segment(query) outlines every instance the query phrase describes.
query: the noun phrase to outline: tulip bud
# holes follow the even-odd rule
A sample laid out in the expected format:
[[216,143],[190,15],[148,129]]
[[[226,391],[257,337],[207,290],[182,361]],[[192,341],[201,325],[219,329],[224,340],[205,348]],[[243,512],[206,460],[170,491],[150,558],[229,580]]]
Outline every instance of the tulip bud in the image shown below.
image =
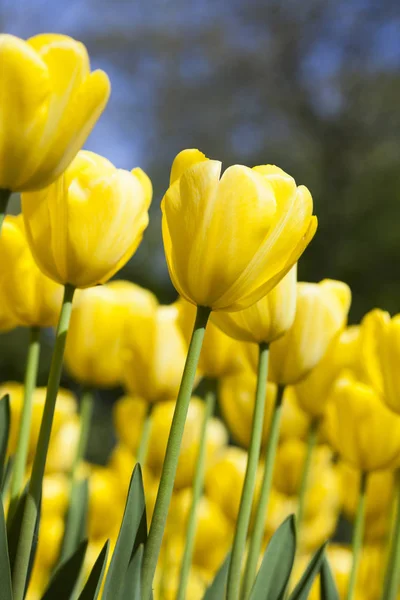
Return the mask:
[[325,432],[333,447],[340,455],[342,459],[349,463],[355,468],[365,472],[395,467],[398,463],[400,455],[400,416],[394,415],[383,403],[381,399],[372,388],[346,375],[339,378],[335,384],[327,408],[324,426]]
[[171,279],[178,293],[191,303],[218,311],[234,311],[247,308],[265,296],[286,274],[297,261],[314,235],[317,225],[316,218],[312,216],[312,197],[305,186],[297,187],[293,179],[277,167],[266,165],[252,169],[241,165],[230,166],[221,176],[221,162],[210,160],[197,150],[184,150],[175,157],[171,172],[170,186],[162,201],[164,246]]
[[84,45],[67,36],[56,34],[44,34],[33,37],[25,41],[12,35],[2,34],[0,38],[0,89],[2,100],[1,108],[0,169],[0,188],[16,191],[36,190],[48,185],[62,174],[84,143],[107,103],[110,91],[108,76],[102,71],[90,72],[89,58]]
[[345,325],[351,300],[350,288],[340,281],[324,280],[318,284],[308,283],[297,283],[297,304],[295,320],[289,331],[282,337],[270,345],[270,378],[277,383],[284,385],[295,384],[305,377],[319,362],[323,357],[332,341]]
[[153,312],[153,318],[140,322],[136,319],[129,320],[126,326],[124,361],[124,376],[126,387],[131,395],[137,395],[152,403],[158,402],[177,397],[178,393],[186,358],[186,345],[181,331],[177,322],[178,312],[176,306],[160,306]]
[[4,222],[0,242],[0,261],[2,265],[2,271],[0,275],[0,294],[4,301],[6,313],[10,315],[13,322],[30,327],[49,327],[57,324],[63,294],[62,287],[43,274],[35,263],[26,238],[22,215],[16,216],[7,216]]
[[138,247],[148,223],[148,209],[150,204],[149,185],[143,172],[117,170],[107,159],[88,151],[80,151],[63,175],[48,187],[38,192],[22,193],[22,209],[28,241],[33,255],[41,271],[62,285],[69,284],[77,288],[86,288],[107,281],[129,260]]
[[295,264],[285,277],[265,296],[245,310],[233,312],[219,312],[212,314],[211,319],[220,329],[233,338],[244,342],[263,343],[269,343],[281,337],[292,326],[296,311],[296,296],[297,264]]
[[[211,321],[207,325],[199,361],[199,369],[203,376],[216,379],[235,372],[241,369],[243,360],[242,353],[242,345],[238,343],[222,331]],[[196,310],[194,306],[181,297],[176,304],[178,311],[178,323],[184,336],[187,345],[189,345],[196,314]]]

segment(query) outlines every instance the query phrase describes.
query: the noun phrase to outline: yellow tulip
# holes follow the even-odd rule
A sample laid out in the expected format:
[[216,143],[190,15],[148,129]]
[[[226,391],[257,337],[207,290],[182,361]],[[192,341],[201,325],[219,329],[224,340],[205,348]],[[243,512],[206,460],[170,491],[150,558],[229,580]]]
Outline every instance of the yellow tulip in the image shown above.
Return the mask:
[[383,399],[387,406],[396,413],[400,415],[400,402],[399,395],[400,391],[398,367],[398,361],[400,357],[400,313],[390,320],[384,321],[382,318],[379,344],[377,353],[378,361],[378,366],[380,369],[378,377],[381,381],[375,380],[375,388],[379,391],[381,385]]
[[[196,523],[196,532],[194,544],[192,561],[196,566],[211,572],[215,572],[221,564],[225,557],[232,542],[233,532],[233,526],[217,504],[205,496],[202,496],[197,506]],[[187,521],[192,500],[192,488],[186,488],[175,495],[172,501],[168,521],[168,535],[180,535],[184,540],[186,533]]]
[[68,506],[69,500],[69,486],[68,479],[64,474],[58,473],[50,474],[46,474],[43,480],[42,495],[41,514],[46,516],[55,515],[59,515],[64,516]]
[[400,453],[400,416],[394,415],[383,403],[381,399],[372,388],[355,380],[348,375],[343,375],[337,380],[332,391],[332,396],[327,408],[324,426],[325,432],[333,447],[340,455],[342,459],[348,462],[356,468],[366,472],[394,467],[398,464]]
[[389,313],[378,309],[374,309],[365,315],[361,322],[360,333],[360,345],[361,363],[363,367],[363,374],[366,382],[374,388],[380,395],[384,395],[385,389],[380,357],[384,351],[383,346],[383,339],[389,329],[390,322],[391,322]]
[[[374,471],[368,477],[366,493],[365,534],[366,539],[371,542],[384,541],[391,524],[390,519],[393,496],[395,474],[393,470]],[[347,518],[352,521],[355,518],[359,494],[360,478],[360,471],[353,468],[347,463],[340,462],[340,473],[342,481],[342,486],[345,491],[343,495],[343,511]]]
[[29,192],[22,194],[22,209],[28,241],[37,264],[44,273],[58,283],[71,285],[78,288],[86,288],[108,280],[129,260],[139,245],[148,222],[148,210],[151,199],[149,195],[149,184],[144,173],[136,170],[130,172],[117,169],[105,158],[87,151],[80,151],[63,175],[51,185],[38,192]]
[[270,345],[270,378],[277,383],[284,385],[295,384],[305,377],[319,362],[323,357],[332,341],[345,325],[351,300],[350,288],[343,282],[331,280],[323,280],[319,284],[307,283],[297,283],[297,304],[295,320],[289,331],[282,337]]
[[[123,367],[122,363],[123,355],[125,328],[128,316],[128,309],[124,310],[124,300],[117,286],[106,285],[84,290],[77,295],[72,312],[65,352],[66,367],[73,377],[83,384],[95,387],[111,387],[119,385],[123,379]],[[146,294],[145,289],[142,294]]]
[[127,323],[125,339],[126,345],[124,356],[124,378],[129,394],[138,395],[150,402],[154,403],[177,397],[178,393],[186,358],[186,343],[177,322],[178,312],[176,306],[160,306],[154,312],[154,317],[141,323],[135,317]]
[[[192,484],[198,454],[201,426],[204,410],[204,404],[199,398],[193,397],[190,402],[183,436],[175,481],[175,489],[183,488]],[[168,438],[175,407],[175,401],[168,401],[156,405],[153,409],[151,416],[151,425],[146,464],[155,474],[160,474],[162,469]],[[208,422],[206,442],[206,464],[210,464],[218,451],[227,443],[227,433],[225,427],[219,419],[213,418]]]
[[269,343],[281,337],[293,324],[296,312],[296,299],[297,263],[280,282],[265,296],[245,310],[233,312],[216,312],[211,317],[211,321],[217,325],[220,329],[233,338],[244,342],[263,343]]
[[[329,563],[339,595],[340,600],[345,600],[347,591],[352,562],[352,553],[350,549],[344,546],[333,544],[328,544],[326,552]],[[312,556],[311,552],[308,554],[303,554],[296,562],[293,574],[292,589],[297,584],[304,572]],[[321,600],[319,575],[317,576],[309,595],[309,600]],[[363,596],[359,596],[356,593],[355,600],[368,600]]]
[[49,580],[50,574],[48,569],[41,565],[39,565],[37,560],[35,560],[30,580],[27,594],[26,599],[29,600],[41,600],[45,591]]
[[[9,382],[0,386],[0,398],[6,394],[10,394],[11,424],[8,445],[8,451],[11,455],[15,452],[23,403],[24,390],[23,385],[13,382]],[[52,430],[52,441],[63,424],[69,420],[76,412],[77,406],[75,396],[67,390],[60,388],[58,394]],[[39,436],[39,432],[44,408],[46,393],[46,388],[38,388],[33,392],[32,405],[32,418],[30,431],[29,450],[29,456],[32,457],[35,451]]]
[[282,441],[289,438],[298,438],[304,440],[306,439],[309,431],[310,423],[309,417],[301,408],[298,402],[294,386],[286,386],[284,391],[280,427],[280,440]]
[[0,188],[16,191],[36,190],[48,185],[61,175],[84,143],[107,103],[110,91],[109,79],[103,71],[90,72],[89,58],[84,45],[67,36],[56,34],[37,35],[25,41],[12,35],[2,34],[0,38],[0,60],[1,64],[0,85],[1,104],[0,115],[2,126],[0,141]]
[[7,298],[7,291],[3,288],[6,286],[0,285],[0,334],[11,330],[18,326],[18,322],[17,322],[12,314],[8,305]]
[[342,369],[349,368],[358,375],[361,376],[360,355],[360,327],[356,326],[349,326],[338,337],[333,340],[326,354],[306,378],[299,382],[294,388],[298,403],[302,410],[313,418],[318,418],[322,416],[325,410],[329,397],[330,391],[335,379]]
[[[211,320],[207,326],[199,361],[199,369],[203,376],[218,379],[242,369],[243,357],[242,345],[238,343],[219,329]],[[195,320],[196,310],[194,306],[181,297],[176,304],[178,311],[178,322],[188,346],[189,344]]]
[[[207,497],[214,501],[221,509],[228,518],[234,523],[237,518],[247,463],[247,452],[237,447],[229,446],[219,452],[210,466],[206,469],[205,484],[205,490]],[[254,497],[256,506],[262,473],[261,465],[258,470],[256,487],[256,491]]]
[[135,454],[139,445],[145,419],[148,412],[148,403],[139,397],[124,395],[113,405],[113,421],[116,434],[121,443],[130,449],[131,453]]
[[36,559],[42,568],[49,568],[53,566],[58,558],[64,533],[65,525],[64,515],[41,516],[40,521],[38,543],[36,553]]
[[123,513],[124,503],[120,493],[120,489],[118,479],[116,475],[111,469],[103,467],[93,467],[89,479],[89,500],[88,523],[89,538],[96,538],[104,536],[109,536],[111,531],[116,527],[120,525]]
[[67,473],[71,470],[75,457],[79,440],[80,432],[81,428],[80,419],[78,414],[73,414],[61,424],[60,428],[51,437],[46,463],[46,473],[56,473],[63,472]]
[[3,300],[7,315],[11,315],[12,321],[20,325],[29,326],[47,327],[56,325],[60,310],[62,298],[62,287],[43,274],[35,263],[26,238],[22,215],[16,216],[7,216],[4,222],[0,242],[0,261],[2,265],[2,271],[0,275],[0,295]]
[[199,150],[184,150],[175,157],[171,172],[170,186],[162,201],[164,246],[170,275],[174,285],[179,294],[191,303],[216,310],[233,311],[247,308],[267,294],[284,276],[297,261],[314,235],[317,224],[316,218],[312,216],[313,205],[310,193],[304,186],[297,187],[294,179],[275,166],[265,165],[251,169],[241,165],[230,166],[221,176],[221,162],[214,160],[209,160]]

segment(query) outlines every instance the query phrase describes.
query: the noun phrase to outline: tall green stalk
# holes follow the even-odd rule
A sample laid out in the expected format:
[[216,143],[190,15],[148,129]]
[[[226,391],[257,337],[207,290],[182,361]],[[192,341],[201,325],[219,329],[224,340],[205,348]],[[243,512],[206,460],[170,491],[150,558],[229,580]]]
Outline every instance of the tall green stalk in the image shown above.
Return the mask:
[[385,578],[382,600],[395,600],[400,586],[400,469],[396,470],[395,478],[394,499],[395,505],[394,526],[393,533],[391,537],[391,541],[387,567]]
[[268,504],[272,482],[275,459],[278,444],[284,392],[284,386],[279,386],[275,403],[272,415],[268,441],[265,450],[265,462],[261,489],[255,517],[253,530],[251,535],[248,555],[245,570],[243,582],[243,598],[248,599],[255,579],[258,561],[262,545],[264,529],[267,516]]
[[261,444],[264,421],[264,415],[268,370],[269,349],[268,344],[262,342],[259,346],[259,358],[257,384],[251,434],[246,471],[240,504],[233,544],[227,582],[227,600],[238,600],[240,593],[240,587],[242,563],[251,514]]
[[24,394],[21,418],[19,426],[18,438],[14,460],[12,473],[10,493],[10,504],[8,514],[8,522],[10,523],[15,512],[16,506],[23,487],[29,447],[30,432],[32,416],[33,396],[36,387],[40,353],[40,327],[32,327],[30,331],[30,338],[25,371],[24,386]]
[[0,235],[1,233],[2,225],[5,217],[9,199],[11,195],[11,191],[6,189],[1,189],[0,187]]
[[39,509],[42,485],[56,402],[61,376],[63,359],[68,328],[71,314],[73,297],[75,289],[69,285],[65,285],[64,296],[58,325],[47,387],[46,399],[34,461],[25,506],[12,577],[12,582],[14,594],[14,600],[23,600],[34,533],[37,518]]
[[354,600],[355,595],[358,569],[362,550],[365,521],[366,497],[366,493],[368,473],[362,473],[360,481],[359,496],[355,522],[354,525],[352,545],[353,558],[352,565],[347,593],[346,600]]
[[187,586],[192,559],[196,532],[196,526],[197,510],[203,489],[205,473],[206,455],[207,443],[207,427],[210,419],[214,413],[216,400],[216,381],[207,379],[207,390],[205,396],[205,405],[200,434],[200,442],[194,476],[192,494],[192,501],[189,513],[186,534],[186,542],[180,572],[180,576],[177,596],[177,600],[185,600]]
[[75,541],[77,537],[76,531],[80,524],[80,514],[77,514],[75,500],[79,484],[78,471],[87,449],[94,406],[94,395],[92,389],[87,388],[83,391],[81,399],[80,416],[80,432],[77,447],[70,474],[70,498],[66,522],[67,522],[59,560],[60,563],[71,555],[75,549]]
[[203,342],[206,327],[211,310],[205,307],[198,307],[194,327],[173,417],[155,505],[148,538],[145,546],[142,571],[142,594],[143,600],[147,600],[151,597],[152,584],[161,546],[174,484],[182,438],[199,358]]
[[136,461],[143,466],[145,462],[147,454],[149,440],[150,436],[151,424],[151,416],[153,405],[148,403],[147,411],[141,431],[139,444],[136,453]]
[[317,442],[319,424],[319,420],[316,419],[311,422],[308,433],[306,454],[303,466],[300,486],[296,519],[296,523],[298,540],[301,541],[301,528],[304,515],[305,503],[308,486],[313,453]]

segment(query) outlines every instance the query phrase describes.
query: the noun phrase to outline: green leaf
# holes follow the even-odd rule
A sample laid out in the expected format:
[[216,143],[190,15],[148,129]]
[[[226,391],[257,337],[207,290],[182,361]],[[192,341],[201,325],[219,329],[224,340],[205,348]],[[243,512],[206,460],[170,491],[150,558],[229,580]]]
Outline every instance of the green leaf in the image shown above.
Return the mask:
[[9,556],[7,534],[3,504],[0,499],[0,572],[1,600],[12,600],[13,596],[12,591],[11,574]]
[[7,448],[9,435],[10,423],[10,398],[8,394],[1,398],[0,403],[0,482],[4,481],[3,480],[3,476],[6,459]]
[[320,582],[321,600],[339,600],[339,596],[333,576],[330,567],[329,562],[325,554],[321,565],[320,576]]
[[126,574],[123,592],[121,596],[122,600],[141,600],[141,573],[143,557],[144,546],[141,544],[138,548],[130,563]]
[[311,560],[296,587],[290,596],[289,600],[307,600],[312,586],[317,575],[319,574],[324,557],[324,553],[326,545],[326,542],[314,555]]
[[251,592],[250,600],[280,600],[284,598],[285,593],[294,563],[296,548],[296,531],[294,517],[292,514],[279,527],[272,537],[264,554],[263,560]]
[[[7,523],[8,527],[7,533],[8,539],[11,572],[13,572],[21,529],[22,521],[28,494],[29,492],[28,484],[20,497],[14,514],[11,520],[11,523]],[[39,502],[35,527],[32,543],[27,576],[26,583],[26,590],[28,587],[31,575],[37,547],[41,508],[41,502]]]
[[145,544],[147,537],[147,527],[145,501],[141,468],[138,463],[134,469],[131,479],[123,518],[117,541],[107,576],[102,598],[102,600],[118,600],[122,598],[123,586],[120,585],[125,579],[127,571],[131,561],[140,545]]
[[86,539],[80,545],[73,555],[60,565],[54,573],[46,590],[41,600],[70,600],[80,575],[88,543]]
[[59,563],[64,562],[77,548],[86,536],[88,505],[88,479],[74,481],[71,492],[70,498],[70,502],[67,513],[65,530],[59,559]]
[[3,476],[0,485],[1,493],[3,500],[6,498],[9,488],[11,480],[11,477],[13,465],[13,457],[9,457],[7,461],[6,462],[5,467],[3,470]]
[[225,598],[227,581],[231,554],[228,553],[212,582],[207,589],[203,598],[203,600],[220,600],[221,598]]
[[100,553],[93,567],[86,583],[78,599],[79,600],[97,600],[100,590],[106,567],[109,548],[110,543],[108,539]]

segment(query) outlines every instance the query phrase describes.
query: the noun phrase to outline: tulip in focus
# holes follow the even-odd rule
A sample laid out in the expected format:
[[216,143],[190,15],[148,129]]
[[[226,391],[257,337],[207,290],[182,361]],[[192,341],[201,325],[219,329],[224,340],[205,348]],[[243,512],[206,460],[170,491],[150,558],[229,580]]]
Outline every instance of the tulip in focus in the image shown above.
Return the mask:
[[259,344],[272,342],[282,336],[292,326],[296,312],[296,300],[297,264],[295,264],[285,277],[266,295],[257,302],[244,310],[233,312],[218,312],[213,314],[211,318],[212,322],[228,335],[235,339],[245,342],[250,342]]
[[43,274],[37,266],[31,253],[26,237],[22,215],[17,216],[7,216],[4,222],[0,242],[0,260],[2,267],[0,275],[0,295],[3,301],[6,314],[10,315],[12,322],[29,327],[49,327],[57,324],[63,294],[62,287]]
[[285,335],[270,345],[270,378],[278,384],[285,385],[298,383],[302,379],[318,364],[325,354],[330,344],[337,334],[342,330],[346,323],[351,301],[351,293],[349,287],[343,282],[331,280],[324,280],[319,283],[297,283],[297,302],[296,315],[293,325]]
[[68,284],[76,288],[86,288],[107,281],[129,260],[138,247],[148,223],[148,210],[151,200],[151,187],[147,177],[139,168],[130,172],[117,169],[106,159],[91,152],[81,151],[61,177],[48,187],[40,191],[22,194],[22,209],[28,241],[33,255],[41,271],[55,281],[64,285]]
[[12,35],[2,34],[0,38],[0,91],[1,99],[0,118],[2,125],[0,140],[0,189],[14,191],[32,191],[48,186],[66,169],[84,143],[107,103],[110,91],[108,76],[102,71],[91,72],[88,54],[84,45],[65,35],[53,34],[37,35],[25,41]]
[[314,235],[317,224],[316,218],[312,216],[313,205],[310,193],[304,186],[297,187],[294,179],[275,166],[265,165],[253,169],[240,165],[231,166],[221,175],[222,164],[218,161],[208,159],[199,150],[189,149],[178,154],[172,166],[169,188],[162,201],[163,221],[163,239],[168,268],[173,284],[180,295],[193,304],[210,308],[215,311],[235,311],[249,307],[268,293],[286,274],[297,261]]

